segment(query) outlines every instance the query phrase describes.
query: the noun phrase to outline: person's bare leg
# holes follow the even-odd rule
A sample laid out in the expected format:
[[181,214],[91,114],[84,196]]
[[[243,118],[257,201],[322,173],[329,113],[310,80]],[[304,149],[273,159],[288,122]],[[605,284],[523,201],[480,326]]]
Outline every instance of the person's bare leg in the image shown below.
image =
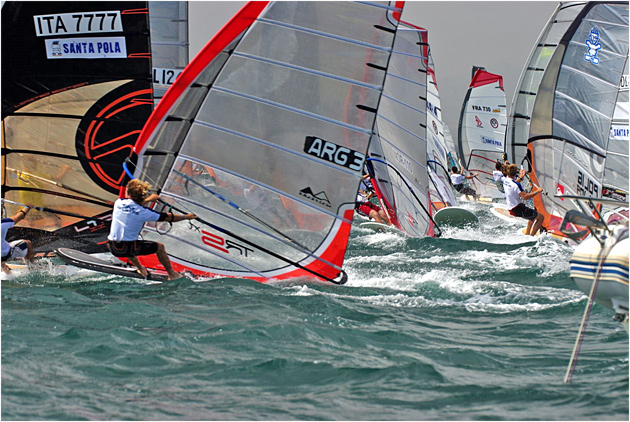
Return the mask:
[[30,240],[26,240],[26,242],[28,246],[26,258],[30,263],[34,263],[34,249]]
[[534,223],[534,220],[528,220],[526,229],[525,230],[525,235],[530,235],[533,223]]
[[542,225],[544,220],[544,216],[542,214],[538,214],[535,220],[534,219],[534,224],[531,233],[532,236],[536,235],[537,233],[540,229]]
[[135,266],[136,266],[143,277],[146,278],[148,277],[148,272],[146,268],[140,263],[137,257],[128,257],[128,260]]
[[383,224],[383,222],[378,212],[374,210],[371,210],[369,214],[369,217],[375,220],[375,222],[382,224]]
[[174,280],[182,277],[182,275],[174,270],[167,254],[164,246],[162,243],[158,243],[157,257],[160,262],[165,268],[169,275],[169,280]]
[[384,223],[390,225],[390,223],[387,217],[387,216],[383,210],[380,210],[378,213],[380,217],[383,222]]

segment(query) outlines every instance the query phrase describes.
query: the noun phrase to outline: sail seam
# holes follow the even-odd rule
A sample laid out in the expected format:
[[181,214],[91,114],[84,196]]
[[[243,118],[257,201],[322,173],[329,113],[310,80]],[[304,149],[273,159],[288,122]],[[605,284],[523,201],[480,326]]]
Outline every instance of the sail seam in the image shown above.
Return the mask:
[[[370,135],[373,133],[369,130],[365,129],[336,120],[314,113],[313,113],[284,104],[262,98],[239,92],[230,89],[214,86],[213,90],[234,95],[243,98],[273,106],[319,120],[350,129]],[[199,124],[199,121],[195,122]]]
[[327,32],[319,31],[313,29],[278,21],[272,20],[265,18],[259,18],[258,21],[268,24],[291,29],[320,36],[326,38],[333,39],[365,47],[371,48],[385,52],[390,52],[391,50],[389,48],[361,41],[354,39],[331,34]]
[[380,86],[361,82],[354,79],[346,78],[329,73],[320,71],[313,69],[295,65],[292,65],[284,62],[240,52],[234,52],[233,56],[275,65],[282,67],[300,71],[307,73],[332,79],[375,90],[380,90]]

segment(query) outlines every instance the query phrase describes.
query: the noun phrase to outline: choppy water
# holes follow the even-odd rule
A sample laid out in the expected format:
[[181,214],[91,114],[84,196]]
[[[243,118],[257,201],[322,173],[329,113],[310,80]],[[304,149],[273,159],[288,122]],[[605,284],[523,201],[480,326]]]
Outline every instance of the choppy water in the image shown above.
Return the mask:
[[482,227],[474,231],[450,230],[441,239],[410,239],[353,228],[345,266],[350,278],[345,286],[298,282],[266,285],[246,280],[223,279],[194,283],[189,281],[147,286],[130,279],[79,272],[67,276],[55,269],[24,275],[2,282],[2,420],[581,420],[629,420],[628,336],[607,309],[595,304],[572,384],[562,383],[587,299],[568,278],[570,247],[547,237],[535,241],[515,234],[516,228],[493,218],[484,205],[468,205],[481,217]]

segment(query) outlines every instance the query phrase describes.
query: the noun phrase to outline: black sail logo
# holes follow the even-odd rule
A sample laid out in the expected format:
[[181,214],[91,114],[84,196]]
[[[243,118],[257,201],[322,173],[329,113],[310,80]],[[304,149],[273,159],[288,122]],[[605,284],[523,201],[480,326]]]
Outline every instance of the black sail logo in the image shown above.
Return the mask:
[[328,197],[324,191],[318,192],[320,193],[315,194],[310,187],[302,189],[299,193],[301,197],[302,196],[329,208],[332,206]]
[[322,139],[317,137],[307,136],[305,141],[304,150],[307,154],[314,156],[318,158],[355,171],[361,171],[365,159],[365,155],[358,152]]

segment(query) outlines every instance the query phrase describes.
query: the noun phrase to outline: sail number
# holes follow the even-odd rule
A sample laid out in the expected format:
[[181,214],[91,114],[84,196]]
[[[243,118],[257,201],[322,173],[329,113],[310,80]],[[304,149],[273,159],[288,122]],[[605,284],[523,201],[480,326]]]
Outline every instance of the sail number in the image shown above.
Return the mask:
[[580,171],[578,171],[577,187],[576,191],[579,196],[590,196],[599,197],[599,185],[588,177],[589,176],[584,174]]
[[307,136],[305,141],[304,150],[307,154],[314,156],[326,161],[357,171],[361,170],[365,159],[365,155],[356,151],[350,149],[316,137]]
[[203,243],[216,249],[226,254],[230,254],[230,249],[232,249],[236,252],[241,256],[247,257],[249,252],[254,252],[254,250],[221,237],[203,230],[201,231],[203,235],[201,239]]
[[77,34],[83,34],[113,32],[122,32],[123,28],[120,16],[120,11],[102,11],[104,12],[84,13],[72,13],[34,16],[35,29],[37,36],[51,36]]
[[181,72],[182,71],[177,69],[157,68],[153,68],[153,83],[160,85],[172,85]]

